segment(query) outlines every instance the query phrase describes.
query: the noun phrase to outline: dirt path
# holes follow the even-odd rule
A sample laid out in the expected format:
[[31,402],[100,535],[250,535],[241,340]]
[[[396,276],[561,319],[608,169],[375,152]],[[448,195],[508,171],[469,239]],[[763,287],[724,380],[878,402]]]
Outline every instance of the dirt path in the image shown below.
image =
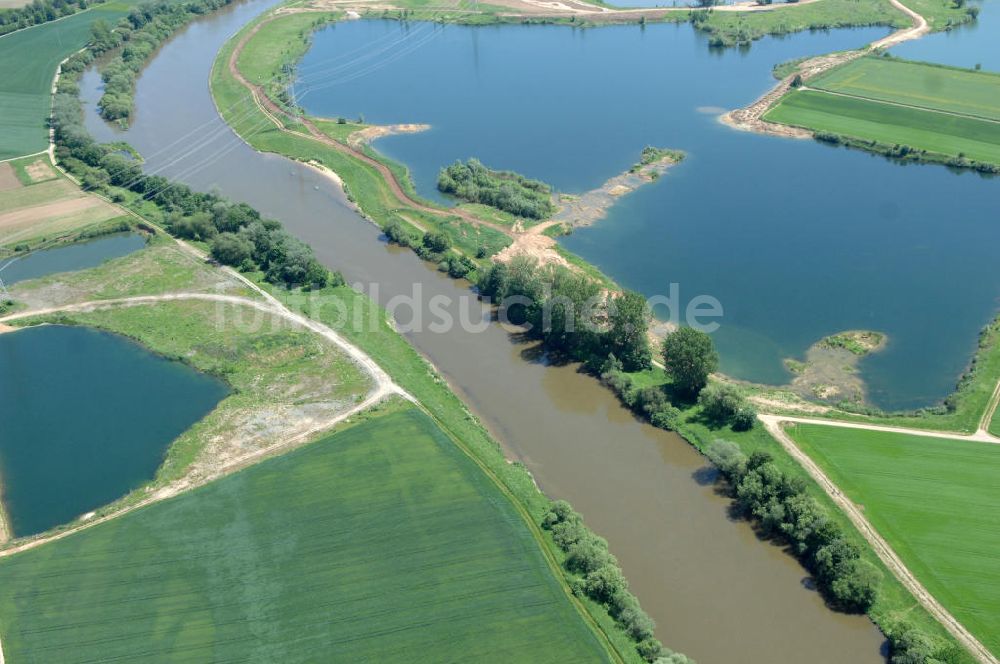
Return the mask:
[[[796,416],[761,414],[760,419],[765,422],[779,421],[793,423],[813,424],[850,429],[874,431],[953,440],[1000,444],[1000,437],[996,437],[981,428],[973,434],[963,434],[951,432],[883,425]],[[993,411],[996,407],[996,403],[992,404]],[[989,409],[987,413],[993,413]]]
[[[931,615],[937,620],[982,664],[1000,664],[999,660],[981,643],[920,583],[887,542],[869,522],[859,507],[850,500],[809,456],[802,452],[783,428],[781,423],[805,421],[823,424],[835,424],[827,421],[768,415],[761,415],[760,418],[768,431],[783,447],[810,475],[847,516],[886,566]],[[868,425],[858,425],[852,428],[873,428]]]
[[799,64],[795,72],[785,78],[748,106],[728,112],[720,116],[720,121],[734,128],[744,130],[795,138],[812,138],[813,132],[804,129],[769,122],[763,119],[763,115],[782,97],[791,89],[792,82],[798,75],[805,81],[833,68],[864,56],[881,49],[885,49],[903,42],[919,38],[930,31],[926,19],[897,0],[889,0],[893,6],[907,15],[914,22],[911,27],[899,30],[858,50],[824,55],[806,60]]
[[977,431],[975,435],[980,436],[985,436],[1000,441],[989,432],[989,427],[1000,402],[1000,380],[997,385],[992,395],[989,403],[979,423]]
[[489,227],[508,236],[514,236],[509,228],[480,218],[465,210],[455,208],[446,210],[429,206],[417,201],[407,194],[393,172],[384,164],[358,149],[335,140],[324,133],[308,117],[295,117],[295,121],[301,123],[309,131],[308,136],[286,128],[280,118],[288,114],[272,101],[261,87],[248,81],[242,74],[237,65],[238,59],[250,39],[265,25],[278,18],[281,14],[275,14],[257,24],[240,39],[229,58],[228,67],[230,74],[242,85],[249,90],[256,104],[281,131],[294,135],[312,139],[360,161],[376,170],[381,176],[393,195],[401,204],[428,214],[444,218],[459,217],[475,225]]

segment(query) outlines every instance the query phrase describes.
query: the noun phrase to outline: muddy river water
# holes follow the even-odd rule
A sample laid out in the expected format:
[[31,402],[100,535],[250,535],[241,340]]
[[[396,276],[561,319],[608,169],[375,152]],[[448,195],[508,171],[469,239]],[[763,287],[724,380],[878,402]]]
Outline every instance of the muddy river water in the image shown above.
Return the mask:
[[[660,640],[702,662],[793,663],[881,662],[882,637],[866,618],[832,613],[806,584],[803,568],[778,548],[758,541],[748,525],[727,518],[727,500],[716,494],[704,460],[680,438],[638,422],[598,383],[567,366],[551,367],[495,324],[472,334],[457,326],[448,332],[414,331],[406,336],[435,365],[505,446],[510,456],[524,462],[547,494],[571,501],[597,532],[608,539],[641,603],[656,620]],[[101,80],[91,71],[83,81],[89,128],[101,140],[126,139],[147,158],[145,169],[254,205],[314,247],[321,258],[383,303],[420,287],[424,303],[436,295],[469,302],[470,292],[407,252],[387,247],[376,228],[352,211],[337,187],[311,169],[277,156],[257,154],[237,139],[219,119],[206,85],[213,58],[224,41],[274,0],[254,0],[195,23],[163,47],[139,80],[134,125],[125,135],[106,126],[93,112]]]

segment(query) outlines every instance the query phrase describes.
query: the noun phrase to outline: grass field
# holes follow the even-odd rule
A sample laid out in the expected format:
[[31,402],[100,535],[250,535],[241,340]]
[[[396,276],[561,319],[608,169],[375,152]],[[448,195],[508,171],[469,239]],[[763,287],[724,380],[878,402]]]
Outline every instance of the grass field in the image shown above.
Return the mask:
[[865,98],[995,120],[1000,120],[1000,74],[953,68],[885,58],[865,57],[845,64],[808,81],[808,87]]
[[90,37],[90,27],[95,20],[103,20],[113,23],[125,14],[137,1],[119,0],[96,6],[63,19],[36,26],[0,37],[0,156],[0,160],[41,152],[48,147],[48,129],[46,125],[51,102],[51,86],[58,64],[64,59],[87,44]]
[[170,501],[151,507],[0,562],[2,636],[7,659],[19,662],[66,662],[107,661],[141,652],[143,661],[315,662],[318,652],[331,661],[372,662],[401,661],[589,662],[606,660],[600,645],[574,609],[523,521],[496,489],[426,416],[412,408],[379,417]]
[[43,240],[50,241],[61,236],[67,236],[85,227],[122,216],[122,210],[94,196],[85,193],[66,178],[55,178],[24,186],[20,184],[0,191],[0,246],[31,244]]
[[799,424],[789,430],[793,437],[855,503],[862,505],[866,516],[883,535],[921,582],[994,653],[1000,652],[1000,571],[995,558],[1000,548],[1000,481],[1000,445],[939,439],[898,434]]
[[963,155],[969,159],[996,164],[1000,163],[1000,123],[850,97],[839,96],[813,90],[798,90],[789,94],[764,116],[768,121],[802,127],[814,131],[829,132],[890,145],[899,144],[947,156]]

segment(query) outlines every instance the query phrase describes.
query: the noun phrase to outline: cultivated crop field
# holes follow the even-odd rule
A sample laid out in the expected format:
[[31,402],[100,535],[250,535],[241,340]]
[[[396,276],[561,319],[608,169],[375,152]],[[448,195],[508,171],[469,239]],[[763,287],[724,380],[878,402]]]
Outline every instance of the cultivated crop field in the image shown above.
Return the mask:
[[604,651],[567,597],[524,522],[486,476],[421,412],[409,407],[374,419],[166,502],[152,506],[0,562],[0,635],[9,662],[108,661],[141,653],[143,661],[306,662],[321,654],[329,661],[480,661],[585,662],[605,660]]
[[807,89],[792,91],[763,116],[768,121],[800,127],[819,132],[828,132],[889,145],[901,145],[951,157],[960,157],[1000,165],[1000,75],[926,64],[867,56],[845,64],[806,82]]
[[865,98],[995,120],[1000,120],[1000,75],[913,62],[873,57],[867,57],[852,61],[809,80],[807,87]]
[[831,132],[884,143],[905,145],[945,155],[956,156],[960,154],[975,160],[1000,164],[1000,123],[968,117],[892,105],[877,101],[834,95],[819,91],[801,90],[790,93],[763,117],[768,121],[802,127],[815,131]]
[[1000,569],[995,558],[1000,548],[1000,481],[1000,445],[861,430],[848,430],[828,426],[799,424],[788,430],[802,449],[809,454],[852,500],[863,507],[864,513],[931,593],[994,653],[1000,652]]
[[103,20],[112,24],[125,14],[135,2],[109,2],[65,18],[29,28],[0,37],[0,137],[0,160],[40,152],[48,148],[48,129],[46,125],[51,102],[51,86],[58,64],[65,58],[86,45],[90,38],[90,27],[95,20]]

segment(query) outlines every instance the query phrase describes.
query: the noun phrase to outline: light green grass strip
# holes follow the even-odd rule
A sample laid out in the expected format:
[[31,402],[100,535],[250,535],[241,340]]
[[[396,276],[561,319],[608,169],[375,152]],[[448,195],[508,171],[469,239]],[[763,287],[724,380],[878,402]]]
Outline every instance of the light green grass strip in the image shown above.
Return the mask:
[[805,452],[810,455],[853,501],[862,506],[864,513],[928,590],[994,653],[1000,653],[1000,565],[996,564],[1000,541],[1000,445],[930,438],[898,434],[798,424],[789,432]]

